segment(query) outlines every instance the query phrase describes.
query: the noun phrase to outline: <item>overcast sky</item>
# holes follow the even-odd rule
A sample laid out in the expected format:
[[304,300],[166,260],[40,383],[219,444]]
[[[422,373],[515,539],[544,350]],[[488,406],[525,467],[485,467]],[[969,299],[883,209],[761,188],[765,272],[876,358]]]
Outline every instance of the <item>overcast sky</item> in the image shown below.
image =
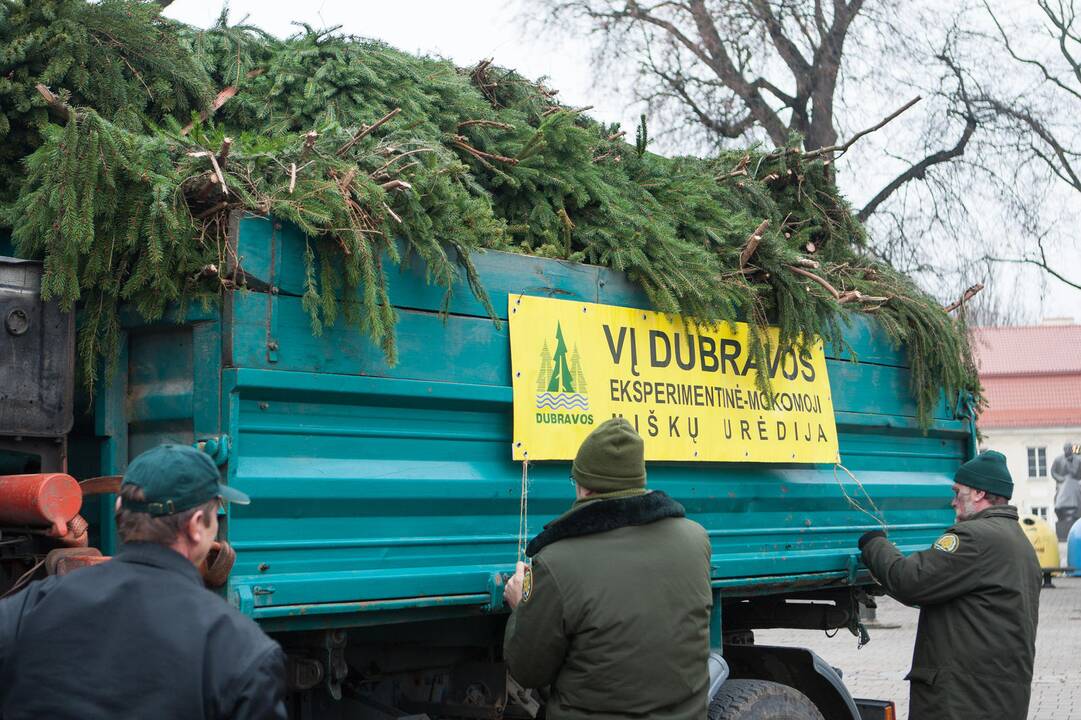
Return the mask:
[[[248,16],[248,22],[278,36],[286,36],[298,30],[292,22],[298,19],[316,27],[343,26],[341,31],[381,40],[404,51],[445,57],[464,67],[491,56],[498,65],[514,68],[529,78],[549,77],[551,86],[560,90],[559,101],[571,106],[593,105],[590,114],[603,121],[621,121],[626,129],[634,126],[639,110],[631,106],[632,93],[605,90],[618,83],[605,82],[601,88],[595,81],[588,37],[572,40],[524,30],[517,16],[522,5],[512,0],[469,0],[461,3],[442,0],[311,0],[301,3],[274,0],[230,0],[230,20],[235,23]],[[1004,267],[1002,282],[1019,282],[1032,289],[1028,294],[1026,314],[1035,321],[1042,317],[1068,316],[1081,323],[1081,292],[1033,271],[1018,272]],[[223,5],[219,0],[176,0],[166,9],[165,15],[204,28],[215,21]],[[1058,248],[1049,259],[1070,278],[1081,278],[1080,248]],[[861,188],[842,188],[857,196]]]

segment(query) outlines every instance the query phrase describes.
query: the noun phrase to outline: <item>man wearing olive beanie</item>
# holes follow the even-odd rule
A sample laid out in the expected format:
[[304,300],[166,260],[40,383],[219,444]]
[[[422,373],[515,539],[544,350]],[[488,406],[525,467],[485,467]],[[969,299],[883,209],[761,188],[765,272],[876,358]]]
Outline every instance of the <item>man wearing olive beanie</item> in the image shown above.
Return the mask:
[[962,465],[955,474],[952,504],[958,521],[929,548],[904,557],[881,530],[865,533],[859,540],[863,561],[886,592],[903,603],[921,608],[911,670],[907,677],[910,682],[910,719],[915,720],[994,718],[1004,720],[1024,720],[1027,715],[1033,669],[1041,574],[1035,553],[1020,527],[1016,508],[1008,504],[1014,488],[1003,454],[988,450]]
[[513,611],[505,631],[504,657],[511,675],[526,688],[551,687],[545,714],[549,720],[648,718],[652,720],[701,720],[707,716],[709,625],[712,597],[710,579],[710,543],[704,528],[685,517],[684,508],[660,491],[647,491],[643,440],[626,420],[615,417],[596,428],[582,444],[571,468],[577,499],[569,511],[550,523],[526,547],[532,566],[519,565],[517,574],[507,583],[504,598]]

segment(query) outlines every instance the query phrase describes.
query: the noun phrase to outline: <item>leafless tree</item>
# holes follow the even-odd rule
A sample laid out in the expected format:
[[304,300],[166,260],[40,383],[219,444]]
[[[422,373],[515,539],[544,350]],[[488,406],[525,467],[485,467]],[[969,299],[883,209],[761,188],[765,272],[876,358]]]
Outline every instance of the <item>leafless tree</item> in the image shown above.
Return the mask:
[[[928,277],[926,284],[946,298],[957,287],[977,280],[976,260],[994,259],[1030,262],[1038,258],[1032,200],[1035,187],[1017,187],[1017,167],[1039,155],[1020,156],[1017,129],[1025,126],[1040,139],[1048,161],[1065,180],[1077,181],[1075,156],[1063,145],[1062,152],[1030,123],[1016,97],[989,92],[1017,60],[1000,51],[1008,32],[995,26],[987,0],[637,0],[543,0],[541,12],[550,25],[591,31],[603,70],[636,69],[635,95],[650,108],[655,130],[673,149],[715,150],[733,144],[801,145],[807,151],[829,147],[865,128],[915,94],[925,99],[898,121],[860,142],[838,165],[838,183],[857,203],[857,215],[871,228],[872,250],[899,269]],[[1038,0],[1043,7],[1056,2],[1059,37],[1065,48],[1076,42],[1071,0]],[[1016,258],[996,254],[1007,223],[1012,233],[1030,240]],[[1045,261],[1046,272],[1063,274]],[[1066,61],[1079,56],[1071,48]]]
[[[651,0],[548,0],[548,10],[554,18],[586,21],[601,40],[600,52],[606,59],[637,63],[640,97],[707,143],[721,147],[728,141],[765,140],[777,147],[800,141],[808,151],[837,144],[841,131],[869,126],[877,109],[843,95],[843,83],[867,79],[871,67],[849,59],[845,49],[899,44],[896,34],[907,3],[889,0],[867,3],[863,0]],[[962,90],[957,85],[945,91],[954,97],[948,114],[953,137],[941,139],[883,184],[858,213],[865,219],[910,180],[924,179],[929,169],[961,156],[976,129],[976,119],[960,99]],[[875,105],[901,104],[896,92],[916,85],[904,81],[883,87]],[[935,58],[924,42],[913,41],[925,60]],[[939,59],[936,63],[956,80],[958,75]]]
[[[1039,21],[1034,33],[1023,26],[1008,29],[999,13],[984,0],[984,6],[994,25],[995,37],[1023,75],[1026,82],[1006,84],[991,81],[979,91],[975,101],[989,109],[994,129],[1007,139],[1005,143],[1015,158],[1019,171],[1032,181],[1051,180],[1049,187],[1061,191],[1050,199],[1052,204],[1063,198],[1077,208],[1081,199],[1081,113],[1081,19],[1077,16],[1081,8],[1072,0],[1037,0],[1035,4],[1039,11]],[[1046,244],[1048,235],[1058,229],[1067,235],[1077,249],[1076,217],[1065,217],[1040,207],[1037,199],[1030,207],[1032,241],[1015,256],[987,255],[995,261],[1035,266],[1069,286],[1081,290],[1081,272],[1055,267],[1048,259]],[[1066,224],[1064,231],[1054,226]]]

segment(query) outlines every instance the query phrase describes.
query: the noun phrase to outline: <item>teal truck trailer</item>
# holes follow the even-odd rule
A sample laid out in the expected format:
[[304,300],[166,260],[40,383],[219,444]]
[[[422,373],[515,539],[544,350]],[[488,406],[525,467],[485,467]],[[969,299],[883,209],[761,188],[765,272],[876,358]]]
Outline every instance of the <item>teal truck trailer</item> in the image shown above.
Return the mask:
[[[427,284],[422,264],[387,275],[397,316],[398,363],[392,366],[368,336],[341,322],[314,335],[303,304],[305,240],[298,230],[265,217],[237,215],[229,238],[238,288],[224,290],[220,305],[188,307],[179,322],[145,323],[132,313],[123,323],[119,361],[90,398],[73,388],[72,320],[37,298],[38,264],[0,259],[0,309],[5,325],[0,363],[0,474],[70,477],[83,482],[75,509],[90,528],[84,536],[78,519],[22,517],[0,509],[0,594],[12,588],[27,572],[64,572],[111,555],[118,545],[111,510],[118,476],[134,456],[165,440],[197,444],[214,457],[228,483],[253,496],[251,506],[230,506],[221,519],[222,550],[209,574],[226,599],[280,641],[288,654],[291,712],[296,718],[536,718],[543,696],[516,686],[501,662],[504,580],[514,568],[522,538],[563,512],[574,498],[565,461],[521,462],[513,460],[512,363],[507,310],[515,297],[538,297],[631,308],[649,308],[645,296],[625,276],[604,268],[497,252],[478,253],[473,260],[501,322],[496,323],[463,281],[445,305],[444,290]],[[883,518],[893,540],[906,552],[927,547],[952,520],[950,487],[955,469],[974,452],[974,422],[954,399],[942,397],[928,429],[919,426],[904,348],[894,348],[872,319],[855,315],[848,326],[846,350],[824,349],[841,463],[650,462],[648,485],[676,498],[711,537],[715,601],[712,628],[714,689],[736,681],[794,687],[826,719],[887,717],[871,703],[856,706],[836,670],[804,648],[756,646],[753,632],[759,628],[849,629],[861,635],[858,605],[872,602],[870,577],[859,561],[855,541]],[[711,709],[711,717],[757,718],[735,700]],[[809,708],[793,718],[819,717]]]

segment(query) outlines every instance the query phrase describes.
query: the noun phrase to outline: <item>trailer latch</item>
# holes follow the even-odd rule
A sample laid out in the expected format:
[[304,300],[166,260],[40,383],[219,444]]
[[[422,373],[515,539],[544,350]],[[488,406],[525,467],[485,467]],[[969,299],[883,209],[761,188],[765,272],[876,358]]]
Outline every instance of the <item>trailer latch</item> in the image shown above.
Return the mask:
[[206,438],[199,440],[193,444],[194,448],[201,450],[211,456],[218,466],[224,465],[228,460],[231,448],[231,440],[227,433],[219,436]]
[[505,607],[503,592],[507,581],[510,577],[510,573],[494,572],[489,575],[487,586],[487,590],[489,597],[489,602],[483,606],[484,612],[495,613],[502,611]]

